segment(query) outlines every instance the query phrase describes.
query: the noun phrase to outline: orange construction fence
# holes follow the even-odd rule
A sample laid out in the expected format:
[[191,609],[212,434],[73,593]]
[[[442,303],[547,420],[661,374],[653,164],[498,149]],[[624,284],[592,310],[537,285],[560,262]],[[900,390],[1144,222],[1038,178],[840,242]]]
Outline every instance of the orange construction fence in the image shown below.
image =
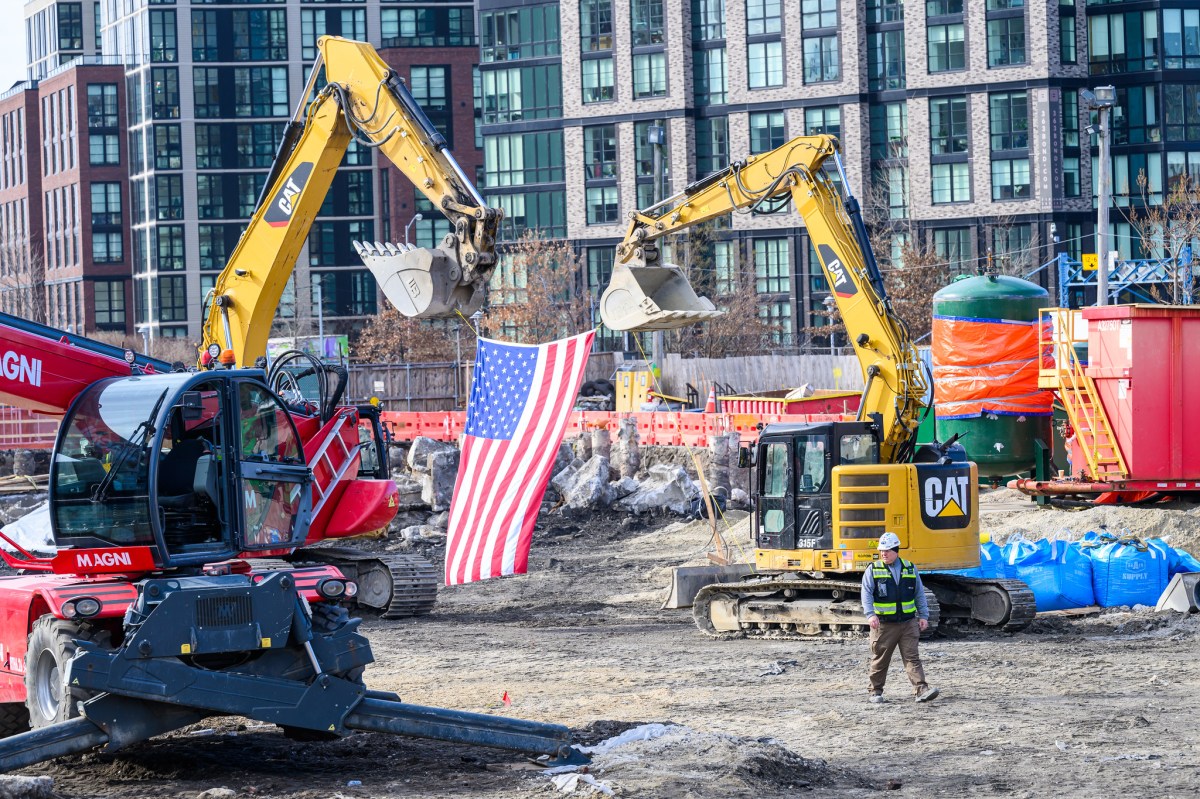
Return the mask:
[[53,449],[59,423],[59,418],[38,414],[22,409],[0,404],[0,450],[31,449]]
[[[798,423],[836,421],[849,418],[840,414],[813,414],[809,415],[678,412],[634,412],[575,411],[571,415],[565,433],[567,439],[591,430],[605,428],[615,437],[622,419],[631,418],[636,420],[640,444],[648,446],[680,446],[707,447],[714,436],[738,432],[742,443],[750,443],[758,437],[757,425],[778,422]],[[465,430],[466,411],[451,412],[384,412],[380,415],[397,441],[411,441],[418,437],[426,437],[448,442],[455,442]]]

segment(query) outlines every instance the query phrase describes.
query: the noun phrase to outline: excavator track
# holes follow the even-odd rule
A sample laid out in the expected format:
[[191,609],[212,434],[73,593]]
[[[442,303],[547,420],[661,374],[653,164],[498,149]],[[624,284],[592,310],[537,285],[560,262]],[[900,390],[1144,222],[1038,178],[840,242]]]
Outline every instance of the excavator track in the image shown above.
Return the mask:
[[[693,601],[693,615],[699,629],[707,636],[718,639],[741,638],[764,638],[790,640],[827,640],[831,638],[861,638],[870,632],[860,602],[861,582],[854,580],[788,578],[784,579],[748,580],[738,583],[712,584],[700,590]],[[930,629],[936,629],[940,616],[938,598],[926,588],[930,617]]]
[[[699,630],[712,638],[735,638],[750,637],[795,640],[862,637],[870,632],[859,601],[861,582],[829,579],[767,579],[709,585],[700,590],[693,601],[693,615]],[[952,626],[977,626],[1013,632],[1023,629],[1035,618],[1036,608],[1033,593],[1023,582],[1016,580],[970,578],[938,574],[923,574],[922,578],[930,614],[930,631]]]
[[1028,626],[1036,616],[1036,605],[1033,593],[1024,582],[1018,580],[975,578],[933,573],[921,574],[924,585],[935,593],[942,608],[942,624],[980,625],[1008,632],[1018,631]]
[[352,579],[358,584],[359,592],[355,600],[357,605],[380,611],[383,618],[391,619],[425,615],[431,612],[435,604],[440,574],[433,564],[421,557],[388,553],[371,553],[343,547],[317,547],[298,550],[293,557],[305,561],[317,561],[338,567],[348,579]]

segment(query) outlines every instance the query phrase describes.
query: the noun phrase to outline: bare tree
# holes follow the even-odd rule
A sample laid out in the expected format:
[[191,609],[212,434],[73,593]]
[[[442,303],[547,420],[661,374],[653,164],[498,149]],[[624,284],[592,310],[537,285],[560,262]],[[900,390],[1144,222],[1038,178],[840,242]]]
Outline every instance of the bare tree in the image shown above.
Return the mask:
[[1198,295],[1191,264],[1195,244],[1200,238],[1200,182],[1187,171],[1170,178],[1168,192],[1151,202],[1146,174],[1142,171],[1137,178],[1144,206],[1130,210],[1129,219],[1140,238],[1140,247],[1146,258],[1162,260],[1170,276],[1170,297],[1155,284],[1148,287],[1155,299],[1176,304],[1196,301]]
[[[456,356],[456,339],[453,326],[431,320],[422,320],[405,317],[393,308],[388,308],[370,319],[357,338],[352,349],[356,361],[380,363],[422,363],[454,361]],[[474,336],[469,326],[463,324],[459,341],[464,351],[469,352],[474,349]]]
[[538,230],[529,230],[516,242],[505,249],[493,275],[485,323],[488,334],[520,343],[541,343],[580,333],[592,327],[590,299],[580,291],[580,278],[586,266],[568,241],[543,238]]
[[31,321],[42,323],[47,323],[47,294],[45,281],[46,267],[44,256],[40,248],[29,248],[27,238],[5,236],[0,242],[0,310]]

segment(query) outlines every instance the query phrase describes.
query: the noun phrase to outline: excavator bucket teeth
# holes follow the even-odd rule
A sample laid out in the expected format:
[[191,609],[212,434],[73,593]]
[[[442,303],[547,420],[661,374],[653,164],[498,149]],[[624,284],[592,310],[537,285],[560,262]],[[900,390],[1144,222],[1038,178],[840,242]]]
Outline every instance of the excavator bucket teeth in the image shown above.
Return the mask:
[[416,318],[431,318],[451,316],[457,311],[467,317],[481,306],[485,297],[486,287],[483,281],[472,283],[463,283],[463,271],[454,254],[446,249],[417,248],[406,245],[354,242],[355,248],[376,279],[383,293],[391,304],[405,316]]
[[714,318],[721,315],[710,300],[697,295],[679,266],[667,265],[649,267],[616,265],[609,284],[602,296],[600,311],[603,322],[610,330],[627,331],[642,331],[675,329]]

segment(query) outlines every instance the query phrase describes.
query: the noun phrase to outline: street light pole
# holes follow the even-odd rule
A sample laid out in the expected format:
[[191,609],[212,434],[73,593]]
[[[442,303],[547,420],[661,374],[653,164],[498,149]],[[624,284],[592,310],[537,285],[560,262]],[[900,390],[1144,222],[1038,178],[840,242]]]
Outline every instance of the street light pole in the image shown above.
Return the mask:
[[318,346],[322,358],[324,354],[323,311],[323,294],[320,280],[318,277],[313,284],[313,296],[316,306],[318,322]]
[[1110,133],[1109,126],[1111,110],[1115,105],[1115,88],[1111,86],[1102,86],[1090,91],[1086,89],[1082,91],[1083,100],[1098,112],[1099,120],[1098,137],[1099,141],[1098,198],[1097,229],[1096,233],[1098,270],[1097,279],[1097,306],[1104,306],[1108,304],[1108,281],[1110,268],[1108,235],[1109,219],[1109,207],[1111,203],[1110,152]]
[[[662,146],[665,142],[665,127],[651,124],[648,128],[648,142],[652,148],[653,154],[653,176],[654,184],[653,201],[655,206],[663,200],[663,173]],[[665,344],[663,331],[659,330],[653,332],[651,336],[651,353],[652,361],[661,371],[665,354]]]
[[423,219],[423,215],[420,213],[416,213],[405,226],[405,244],[409,245],[409,232],[413,223]]

